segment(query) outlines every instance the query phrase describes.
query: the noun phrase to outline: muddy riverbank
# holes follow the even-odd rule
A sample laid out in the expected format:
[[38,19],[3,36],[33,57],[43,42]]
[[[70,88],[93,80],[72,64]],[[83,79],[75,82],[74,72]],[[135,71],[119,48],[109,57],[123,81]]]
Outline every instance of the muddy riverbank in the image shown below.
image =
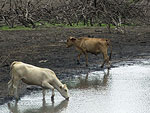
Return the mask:
[[[127,34],[120,34],[113,31],[111,34],[107,32],[105,28],[70,28],[54,27],[40,30],[24,31],[0,31],[0,88],[0,104],[2,104],[8,100],[7,91],[7,83],[10,79],[9,70],[9,66],[11,62],[15,60],[24,62],[32,64],[37,66],[49,68],[55,71],[58,77],[58,78],[62,79],[74,75],[79,75],[82,73],[87,73],[88,69],[95,70],[100,70],[100,64],[102,61],[102,56],[100,55],[97,56],[89,54],[89,68],[85,67],[85,60],[83,56],[81,58],[81,65],[77,65],[76,60],[77,53],[74,48],[66,48],[64,42],[69,36],[73,36],[77,37],[82,36],[95,37],[106,38],[110,38],[112,42],[113,47],[112,62],[112,68],[116,62],[128,60],[136,58],[145,58],[150,55],[150,32],[149,28],[144,26],[145,27],[131,27],[127,28]],[[21,87],[22,91],[20,91],[20,95],[24,95],[25,93],[29,92],[26,88],[25,83]]]

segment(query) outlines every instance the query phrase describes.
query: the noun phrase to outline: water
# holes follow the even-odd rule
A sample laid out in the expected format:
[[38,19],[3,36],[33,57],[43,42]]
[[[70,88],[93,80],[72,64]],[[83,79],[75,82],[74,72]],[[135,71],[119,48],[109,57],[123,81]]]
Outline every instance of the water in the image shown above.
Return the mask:
[[[150,60],[141,60],[136,64],[132,64],[131,62],[123,63],[124,65],[118,64],[116,65],[121,65],[121,66],[114,68],[112,68],[108,73],[106,69],[104,73],[103,71],[90,72],[86,75],[79,75],[73,78],[68,78],[67,83],[69,85],[70,89],[70,96],[71,96],[69,101],[64,100],[64,99],[57,91],[56,94],[55,99],[55,103],[52,103],[50,98],[51,94],[52,93],[48,91],[46,95],[46,99],[44,101],[42,98],[42,92],[40,91],[35,91],[30,95],[25,96],[17,103],[15,103],[15,100],[0,106],[0,113],[150,113]],[[126,65],[131,63],[132,65]]]

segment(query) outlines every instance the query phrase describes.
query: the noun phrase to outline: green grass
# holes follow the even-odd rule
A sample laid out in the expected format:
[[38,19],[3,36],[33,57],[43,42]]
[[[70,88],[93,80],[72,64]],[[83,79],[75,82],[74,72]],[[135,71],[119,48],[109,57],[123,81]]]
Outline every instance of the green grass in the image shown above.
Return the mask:
[[39,24],[41,23],[39,22],[35,24],[38,26],[47,27],[60,27],[73,28],[80,28],[91,27],[89,28],[93,27],[106,27],[106,24],[101,24],[103,25],[99,26],[99,24],[93,24],[93,25],[92,27],[89,23],[88,25],[86,24],[85,26],[83,22],[79,22],[78,24],[74,23],[73,22],[71,27],[69,24],[61,24],[63,23],[59,24],[53,24],[46,22],[40,22],[44,24],[43,25]]
[[[88,25],[86,24],[85,26],[83,22],[79,22],[77,26],[76,22],[75,25],[73,22],[72,26],[65,24],[55,24],[45,23],[45,26],[48,27],[60,27],[73,28],[82,28],[91,27],[89,28],[96,27],[107,27],[107,24],[101,24],[101,26],[98,24],[93,24],[93,25],[92,27],[89,23]],[[115,28],[115,26],[111,24],[110,26],[111,28]]]
[[32,28],[21,26],[16,26],[13,28],[8,27],[10,26],[2,26],[1,28],[0,26],[0,30],[32,30]]
[[[36,28],[33,28],[21,26],[16,26],[13,28],[8,27],[10,26],[4,26],[0,27],[0,30],[33,30],[37,29],[35,30],[43,28],[55,27],[59,27],[72,28],[87,28],[102,27],[107,27],[107,24],[101,24],[101,26],[98,24],[93,24],[93,26],[90,26],[90,24],[86,25],[83,24],[83,22],[79,22],[77,26],[76,22],[75,24],[72,24],[72,26],[65,24],[53,24],[46,22],[37,22],[36,24]],[[131,24],[129,25],[121,24],[123,25],[121,26],[136,26]],[[115,28],[115,26],[111,24],[110,26],[111,28]]]

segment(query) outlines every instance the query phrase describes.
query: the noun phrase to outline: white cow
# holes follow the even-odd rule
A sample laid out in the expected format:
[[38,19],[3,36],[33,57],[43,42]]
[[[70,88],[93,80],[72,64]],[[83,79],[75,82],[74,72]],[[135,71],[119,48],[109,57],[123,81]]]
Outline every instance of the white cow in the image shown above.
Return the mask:
[[51,98],[53,102],[54,100],[54,89],[57,89],[60,93],[65,99],[69,99],[68,90],[66,84],[62,84],[55,74],[52,70],[46,68],[42,68],[38,67],[28,64],[22,62],[14,61],[11,65],[10,67],[11,79],[8,83],[9,95],[14,95],[17,100],[19,99],[17,91],[19,83],[20,79],[21,80],[25,83],[29,85],[34,85],[41,86],[43,89],[43,98],[45,98],[45,89],[50,89],[52,90],[52,94]]

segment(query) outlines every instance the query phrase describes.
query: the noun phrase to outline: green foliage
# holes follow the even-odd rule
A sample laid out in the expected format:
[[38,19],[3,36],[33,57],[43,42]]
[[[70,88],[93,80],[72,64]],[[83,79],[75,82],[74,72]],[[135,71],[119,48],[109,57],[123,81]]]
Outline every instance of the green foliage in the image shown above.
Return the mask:
[[10,26],[2,26],[1,28],[0,26],[0,30],[32,30],[32,28],[21,26],[16,26],[13,28],[8,27]]

